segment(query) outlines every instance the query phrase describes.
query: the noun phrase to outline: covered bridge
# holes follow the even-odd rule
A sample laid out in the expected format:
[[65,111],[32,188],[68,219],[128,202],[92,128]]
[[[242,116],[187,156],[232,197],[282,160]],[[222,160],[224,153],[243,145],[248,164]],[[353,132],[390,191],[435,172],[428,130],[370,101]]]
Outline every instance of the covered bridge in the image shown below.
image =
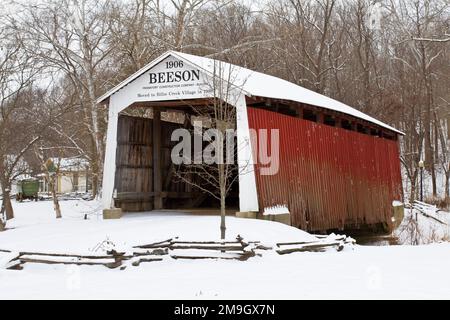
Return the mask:
[[[230,196],[230,205],[242,212],[256,212],[260,214],[267,208],[280,205],[289,208],[292,225],[310,231],[358,228],[369,226],[390,227],[391,221],[392,201],[402,199],[398,138],[402,132],[347,105],[284,80],[220,61],[221,68],[217,68],[218,61],[188,54],[171,51],[165,53],[99,98],[98,103],[107,103],[109,107],[106,150],[103,175],[103,209],[120,208],[124,211],[147,211],[167,208],[180,209],[213,205],[201,191],[175,180],[170,155],[172,145],[171,134],[176,128],[187,126],[185,121],[173,121],[172,115],[192,114],[192,110],[207,105],[216,91],[205,88],[214,78],[219,78],[229,85],[230,94],[227,102],[235,107],[239,170],[237,182]],[[252,158],[259,146],[252,142],[251,129],[256,129],[257,136],[261,134],[260,129],[279,129],[279,167],[275,174],[261,174],[266,165]]]

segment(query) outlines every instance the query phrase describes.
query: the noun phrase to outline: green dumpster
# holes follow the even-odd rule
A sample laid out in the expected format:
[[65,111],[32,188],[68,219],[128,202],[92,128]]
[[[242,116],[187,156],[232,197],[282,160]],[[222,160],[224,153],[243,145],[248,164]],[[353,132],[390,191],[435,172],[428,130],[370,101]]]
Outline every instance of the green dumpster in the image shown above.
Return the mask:
[[19,181],[17,186],[18,190],[17,189],[16,199],[21,202],[25,199],[29,199],[33,200],[38,201],[39,181],[35,179],[25,179]]

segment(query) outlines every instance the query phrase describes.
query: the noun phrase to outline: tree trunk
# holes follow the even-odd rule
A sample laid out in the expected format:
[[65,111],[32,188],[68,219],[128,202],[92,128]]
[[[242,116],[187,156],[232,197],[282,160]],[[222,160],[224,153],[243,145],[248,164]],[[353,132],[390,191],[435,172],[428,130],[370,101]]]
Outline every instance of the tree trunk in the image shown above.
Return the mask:
[[98,196],[99,184],[99,168],[97,159],[95,159],[95,160],[91,162],[92,170],[92,194],[93,198],[96,198],[97,194]]
[[95,97],[93,80],[88,81],[89,87],[89,95],[91,102],[92,125],[93,129],[92,135],[95,146],[95,153],[93,171],[93,196],[96,197],[98,193],[99,185],[99,179],[101,172],[102,164],[104,153],[102,142],[102,136],[99,128],[99,124],[98,105],[96,104]]
[[448,115],[446,120],[447,124],[447,139],[450,140],[450,115]]
[[[219,172],[220,194],[221,216],[221,222],[220,226],[221,234],[221,239],[225,239],[226,227],[225,223],[226,203],[226,185],[225,168],[225,164],[221,163],[218,164]],[[219,144],[222,148],[223,144]]]
[[10,185],[9,187],[6,183],[2,183],[3,205],[2,203],[2,207],[3,206],[6,218],[6,220],[9,220],[14,218],[14,213],[10,197]]
[[433,187],[433,192],[434,190],[435,181],[434,164],[434,153],[432,145],[431,130],[431,117],[430,106],[426,106],[425,119],[424,127],[425,131],[425,166],[427,170],[431,175]]
[[417,198],[418,185],[420,185],[420,181],[418,181],[419,170],[416,167],[413,171],[412,175],[410,177],[411,188],[410,193],[410,200],[409,198],[410,203],[413,203],[418,197]]
[[93,172],[92,179],[92,194],[93,198],[96,198],[98,193],[98,176],[97,174]]
[[94,72],[93,61],[92,62],[91,49],[86,34],[84,34],[81,45],[82,45],[82,51],[84,55],[83,66],[85,73],[87,84],[87,91],[89,100],[90,114],[90,120],[91,134],[93,139],[95,151],[96,153],[95,160],[97,163],[97,169],[95,172],[97,175],[97,180],[98,182],[99,169],[101,166],[101,162],[103,158],[103,153],[102,136],[100,130],[99,105],[97,105],[96,100]]
[[221,193],[221,222],[220,226],[221,234],[221,239],[225,239],[226,232],[225,217],[226,210],[225,201],[225,195]]
[[6,219],[9,220],[13,219],[14,217],[14,213],[13,208],[11,202],[10,196],[10,192],[9,191],[5,193],[4,194],[4,199],[3,199],[5,207]]
[[434,161],[431,167],[431,171],[432,185],[432,194],[435,199],[437,196],[437,186],[436,175],[436,171]]
[[59,202],[57,197],[56,188],[56,182],[55,184],[56,176],[58,175],[54,174],[49,178],[52,196],[53,200],[54,208],[56,216],[57,219],[62,218]]
[[4,218],[4,203],[2,200],[2,205],[0,207],[0,232],[5,230],[6,224]]
[[445,200],[448,205],[450,202],[450,168],[450,163],[448,169],[445,173]]
[[427,65],[426,59],[427,53],[424,45],[421,42],[420,47],[422,62],[422,69],[424,82],[425,86],[426,100],[425,121],[424,125],[425,133],[425,165],[427,169],[431,174],[432,182],[432,189],[433,197],[436,197],[437,193],[436,181],[435,162],[432,137],[432,115],[433,97],[432,82]]
[[416,198],[416,182],[415,180],[413,181],[409,181],[411,182],[410,197],[409,202],[412,203],[413,203]]
[[175,42],[174,45],[176,50],[180,51],[182,48],[183,41],[185,29],[185,20],[188,1],[183,1],[181,5],[178,9],[176,20]]

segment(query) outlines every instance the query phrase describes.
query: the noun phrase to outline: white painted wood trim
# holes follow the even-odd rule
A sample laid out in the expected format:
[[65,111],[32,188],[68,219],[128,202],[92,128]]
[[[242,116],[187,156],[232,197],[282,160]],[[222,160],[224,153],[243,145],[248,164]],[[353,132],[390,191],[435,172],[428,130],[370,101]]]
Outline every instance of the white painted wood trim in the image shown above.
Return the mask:
[[256,180],[250,134],[247,109],[245,95],[241,94],[235,103],[236,110],[237,140],[239,175],[239,208],[241,212],[253,211],[257,212],[259,211],[257,190],[256,185]]
[[117,139],[118,121],[118,112],[119,106],[114,104],[118,102],[114,95],[112,96],[109,103],[108,123],[107,130],[106,144],[103,174],[102,199],[102,203],[103,209],[111,209],[113,206],[113,197],[115,180],[116,160]]

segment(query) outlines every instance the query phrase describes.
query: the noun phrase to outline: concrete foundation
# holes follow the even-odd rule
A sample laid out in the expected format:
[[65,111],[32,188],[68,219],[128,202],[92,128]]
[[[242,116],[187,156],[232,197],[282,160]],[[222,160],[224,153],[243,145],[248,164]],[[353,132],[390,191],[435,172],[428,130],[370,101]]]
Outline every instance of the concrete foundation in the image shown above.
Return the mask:
[[393,229],[398,228],[403,220],[404,216],[404,204],[400,203],[393,205],[392,210],[392,215]]
[[103,212],[103,219],[119,219],[122,217],[123,213],[121,208],[115,208],[111,209],[104,209]]
[[257,217],[257,212],[249,211],[247,212],[236,212],[236,217],[241,218],[245,218],[256,219]]
[[291,220],[290,215],[289,213],[285,214],[269,215],[260,215],[256,212],[255,212],[249,211],[251,212],[236,212],[236,217],[241,218],[257,219],[261,219],[270,221],[279,222],[287,225],[291,225]]
[[263,215],[262,218],[262,219],[272,221],[279,222],[287,225],[291,225],[290,213],[286,213],[286,214],[267,215]]

